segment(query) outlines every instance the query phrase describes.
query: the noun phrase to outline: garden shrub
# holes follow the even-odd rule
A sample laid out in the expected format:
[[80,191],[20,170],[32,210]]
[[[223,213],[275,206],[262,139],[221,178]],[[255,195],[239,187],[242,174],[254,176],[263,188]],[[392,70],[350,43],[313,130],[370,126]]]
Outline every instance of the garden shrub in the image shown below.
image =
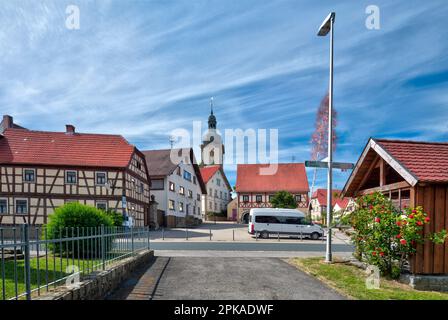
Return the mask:
[[271,198],[270,202],[274,208],[286,208],[293,209],[297,208],[297,204],[292,194],[286,191],[279,191]]
[[[52,240],[62,238],[62,244],[58,241],[49,245],[49,249],[53,251],[53,253],[65,256],[84,257],[88,256],[92,258],[96,251],[98,257],[101,250],[99,249],[101,242],[99,238],[95,239],[88,239],[80,240],[78,246],[78,241],[73,241],[73,247],[71,240],[67,243],[63,239],[72,237],[94,235],[101,233],[101,227],[109,228],[114,226],[114,222],[112,218],[103,211],[94,207],[72,202],[57,208],[53,214],[49,218],[49,222],[46,226],[46,232],[42,236]],[[105,242],[106,250],[110,248],[112,241],[112,237],[107,237]]]
[[114,210],[108,210],[104,212],[112,219],[114,227],[122,227],[124,221],[123,214],[118,212]]
[[437,233],[428,235],[424,238],[422,234],[425,224],[430,223],[430,219],[424,211],[422,207],[410,208],[405,208],[401,211],[395,208],[390,200],[380,193],[375,193],[370,195],[366,195],[358,199],[356,210],[344,218],[344,222],[349,222],[353,229],[352,240],[355,246],[355,254],[358,258],[378,267],[383,275],[387,275],[393,277],[398,277],[402,268],[404,263],[408,261],[409,256],[416,252],[416,246],[426,241],[432,241],[436,243],[444,243],[446,236],[446,229]]

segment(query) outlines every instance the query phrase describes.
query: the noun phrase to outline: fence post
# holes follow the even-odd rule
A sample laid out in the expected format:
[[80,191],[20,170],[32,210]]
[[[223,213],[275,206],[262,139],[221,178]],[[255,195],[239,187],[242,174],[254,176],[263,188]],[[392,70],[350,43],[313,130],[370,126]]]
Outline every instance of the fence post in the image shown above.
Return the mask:
[[232,229],[233,233],[233,241],[235,241],[235,229]]
[[278,231],[278,241],[280,241],[280,235]]
[[162,229],[162,240],[165,240],[164,231],[164,226]]
[[148,225],[147,230],[147,242],[148,240],[147,245],[147,249],[150,249],[150,228]]
[[211,227],[209,230],[209,240],[211,241],[212,240],[212,236]]
[[101,225],[101,248],[102,266],[102,270],[105,270],[105,236],[105,232],[104,225]]
[[26,298],[27,300],[31,300],[31,281],[30,276],[31,272],[30,261],[30,251],[29,230],[29,225],[24,223],[23,227],[24,239],[24,258],[25,276],[26,294]]
[[134,253],[134,236],[133,227],[132,225],[130,229],[131,233],[131,252]]

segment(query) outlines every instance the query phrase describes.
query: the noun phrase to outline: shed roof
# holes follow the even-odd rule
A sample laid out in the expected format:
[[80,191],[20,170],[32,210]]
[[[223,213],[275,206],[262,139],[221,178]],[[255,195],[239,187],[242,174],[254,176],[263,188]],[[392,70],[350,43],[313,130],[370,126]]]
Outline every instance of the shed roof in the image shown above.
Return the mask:
[[362,178],[367,171],[369,166],[377,155],[378,155],[396,171],[402,176],[405,181],[414,186],[418,183],[448,183],[448,143],[440,142],[431,142],[400,140],[379,139],[371,138],[368,142],[345,186],[344,185],[343,194],[350,196],[358,189]]

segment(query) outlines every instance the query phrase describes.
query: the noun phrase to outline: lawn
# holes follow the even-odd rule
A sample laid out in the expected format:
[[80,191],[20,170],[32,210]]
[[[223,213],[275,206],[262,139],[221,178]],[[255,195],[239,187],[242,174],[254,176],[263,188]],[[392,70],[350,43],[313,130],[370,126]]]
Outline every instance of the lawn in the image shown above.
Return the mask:
[[[47,262],[45,258],[32,258],[30,262],[31,270],[31,285],[32,289],[37,288],[39,283],[41,287],[56,280],[62,279],[57,285],[63,284],[66,282],[63,278],[68,276],[67,267],[71,265],[78,267],[78,262],[77,258],[74,262],[69,258],[68,262],[66,258],[61,259],[58,257],[49,256]],[[15,297],[16,292],[20,295],[26,291],[24,276],[24,260],[17,260],[17,264],[14,268],[14,261],[10,260],[5,262],[4,267],[4,271],[5,275],[3,288],[3,281],[0,279],[0,300],[2,300],[4,291],[6,296],[5,300]],[[99,264],[101,260],[79,260],[79,270],[86,270],[87,273],[94,265],[95,267],[95,269],[102,268],[95,265]],[[46,292],[47,287],[41,288],[41,293]],[[0,263],[0,274],[1,276],[3,267]],[[55,285],[50,285],[47,289],[51,290]],[[17,289],[15,285],[15,279],[17,276]],[[48,272],[45,271],[48,262]],[[32,294],[38,294],[36,292]]]
[[336,260],[334,264],[327,264],[322,261],[322,258],[295,258],[288,261],[288,262],[305,272],[317,278],[340,293],[352,299],[369,300],[448,300],[448,293],[421,291],[415,290],[408,286],[392,280],[381,278],[379,289],[367,289],[365,284],[366,274],[363,270],[351,265]]

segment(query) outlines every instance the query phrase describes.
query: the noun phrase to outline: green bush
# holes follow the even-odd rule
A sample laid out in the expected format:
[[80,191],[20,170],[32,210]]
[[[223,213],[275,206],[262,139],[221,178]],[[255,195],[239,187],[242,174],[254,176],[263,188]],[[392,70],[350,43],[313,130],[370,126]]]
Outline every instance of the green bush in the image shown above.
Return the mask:
[[297,204],[292,194],[286,191],[278,191],[273,197],[270,202],[274,208],[286,208],[293,209],[297,208]]
[[355,254],[358,258],[378,267],[383,274],[393,277],[398,277],[403,266],[410,256],[416,253],[417,244],[422,244],[426,241],[430,241],[434,243],[443,244],[446,238],[446,231],[444,230],[436,233],[432,233],[423,237],[422,233],[426,225],[430,223],[430,219],[424,211],[422,207],[411,208],[407,207],[402,210],[395,208],[390,200],[381,193],[374,193],[362,197],[357,200],[357,209],[343,218],[343,222],[348,223],[353,227],[352,240],[355,246]]
[[[91,206],[84,205],[77,203],[69,203],[57,208],[53,214],[49,218],[49,222],[46,227],[46,232],[42,236],[50,240],[59,239],[63,240],[49,244],[49,248],[56,254],[61,254],[65,256],[88,256],[93,257],[94,253],[98,256],[101,250],[98,249],[101,243],[100,238],[82,240],[73,242],[73,247],[71,241],[65,243],[64,239],[67,238],[81,236],[88,236],[100,234],[102,225],[107,228],[115,226],[112,218],[103,211]],[[107,237],[106,246],[106,251],[110,248],[112,241],[111,237]]]
[[115,211],[113,210],[107,210],[105,213],[113,220],[113,224],[115,227],[119,227],[123,226],[123,220],[124,222],[123,214]]

